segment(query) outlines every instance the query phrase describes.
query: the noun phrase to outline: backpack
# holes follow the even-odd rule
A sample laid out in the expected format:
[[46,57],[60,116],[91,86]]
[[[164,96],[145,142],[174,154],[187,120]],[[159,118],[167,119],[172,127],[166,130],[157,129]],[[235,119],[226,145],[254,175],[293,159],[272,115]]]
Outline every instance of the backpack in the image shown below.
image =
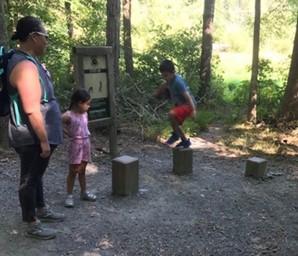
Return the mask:
[[[18,126],[21,122],[18,109],[18,96],[17,94],[13,95],[9,95],[8,93],[7,86],[7,69],[8,63],[12,56],[15,52],[16,51],[12,49],[5,53],[5,50],[3,46],[0,46],[0,117],[6,116],[6,115],[10,114],[10,103],[13,102],[13,108],[16,113],[17,117],[17,124]],[[43,93],[42,102],[47,102],[47,96],[46,91],[44,86],[44,82],[41,76],[39,74],[39,79],[42,87],[43,89]],[[24,53],[27,59],[31,61],[37,66],[37,64],[33,57],[31,55]]]
[[14,52],[13,50],[8,51],[6,54],[3,46],[0,46],[0,116],[5,116],[9,114],[10,112],[10,101],[6,84],[7,82],[7,76],[6,71],[9,59],[11,58]]

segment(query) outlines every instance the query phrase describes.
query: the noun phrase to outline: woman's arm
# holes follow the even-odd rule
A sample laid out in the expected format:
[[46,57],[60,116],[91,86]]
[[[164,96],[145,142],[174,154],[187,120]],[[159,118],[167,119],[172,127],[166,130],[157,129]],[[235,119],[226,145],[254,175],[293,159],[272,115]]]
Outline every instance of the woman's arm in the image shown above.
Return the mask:
[[48,142],[48,138],[43,118],[40,107],[42,92],[41,86],[39,80],[39,74],[38,70],[36,66],[33,62],[28,60],[24,60],[15,66],[11,73],[9,80],[12,86],[16,88],[18,91],[24,111],[27,115],[30,123],[34,132],[39,139],[42,152],[41,156],[45,158],[50,156],[50,147]]

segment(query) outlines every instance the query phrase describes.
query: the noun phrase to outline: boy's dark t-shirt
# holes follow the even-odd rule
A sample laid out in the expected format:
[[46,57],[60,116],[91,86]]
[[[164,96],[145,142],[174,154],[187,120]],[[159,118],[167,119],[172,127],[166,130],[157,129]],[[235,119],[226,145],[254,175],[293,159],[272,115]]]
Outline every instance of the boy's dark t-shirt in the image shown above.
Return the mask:
[[192,99],[192,100],[195,106],[195,100],[186,81],[178,74],[176,74],[172,80],[168,83],[168,87],[167,88],[169,89],[170,95],[171,100],[175,106],[184,105],[188,105],[188,103],[185,99],[183,95],[183,93],[187,91]]

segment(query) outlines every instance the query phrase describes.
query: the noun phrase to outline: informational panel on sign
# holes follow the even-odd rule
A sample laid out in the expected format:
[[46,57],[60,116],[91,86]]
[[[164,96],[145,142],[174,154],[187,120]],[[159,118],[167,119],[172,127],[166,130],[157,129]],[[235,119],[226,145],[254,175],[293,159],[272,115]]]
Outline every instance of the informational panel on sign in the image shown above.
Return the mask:
[[109,110],[108,87],[108,78],[107,57],[105,56],[84,56],[83,59],[84,77],[86,90],[90,93],[92,99],[91,104],[89,111],[89,120],[94,120],[104,118],[109,116]]

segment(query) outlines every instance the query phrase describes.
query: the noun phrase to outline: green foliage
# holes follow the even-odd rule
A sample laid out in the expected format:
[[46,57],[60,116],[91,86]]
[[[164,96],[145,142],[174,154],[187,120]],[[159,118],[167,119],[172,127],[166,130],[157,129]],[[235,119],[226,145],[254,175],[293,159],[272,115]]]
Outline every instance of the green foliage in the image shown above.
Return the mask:
[[[205,131],[208,127],[209,124],[216,119],[217,115],[214,111],[199,109],[195,118],[187,118],[184,123],[183,125],[183,129],[187,136],[196,136],[198,135],[200,131]],[[157,137],[161,137],[166,138],[171,134],[172,130],[172,129],[167,118],[166,119],[162,119],[149,126],[145,126],[145,134],[146,138],[152,139],[156,139]]]
[[155,86],[161,82],[161,77],[159,71],[159,64],[164,59],[170,59],[175,63],[176,71],[182,75],[188,82],[191,89],[195,94],[198,89],[199,66],[200,62],[200,50],[199,46],[200,42],[199,28],[195,27],[186,32],[182,30],[172,35],[167,35],[164,32],[164,27],[156,28],[156,34],[160,34],[153,46],[145,52],[141,54],[136,54],[135,59],[135,63],[136,77],[139,77],[144,83],[148,83],[151,90],[152,90],[152,85]]
[[74,43],[78,45],[106,45],[106,22],[107,18],[106,11],[106,1],[102,0],[84,0],[79,2],[79,3],[74,11],[74,17],[76,17],[75,21],[77,29],[81,32],[77,36],[76,40]]
[[[259,64],[259,70],[257,106],[257,120],[267,120],[273,117],[277,114],[283,96],[283,92],[286,84],[288,66],[283,62],[273,65],[271,61],[267,59],[260,59]],[[224,105],[228,106],[225,110],[225,119],[227,123],[242,121],[243,117],[246,113],[249,95],[250,82],[246,80],[240,81],[236,80],[234,81],[229,81],[224,85],[223,100],[226,104]]]
[[[129,117],[137,120],[147,127],[157,127],[157,131],[164,132],[159,126],[169,127],[166,114],[171,104],[164,104],[151,98],[151,93],[162,80],[158,69],[161,60],[165,58],[171,59],[175,62],[177,70],[188,82],[195,96],[199,88],[199,75],[201,35],[203,7],[200,1],[176,0],[175,4],[167,3],[157,0],[143,0],[132,2],[132,39],[133,43],[135,76],[131,78],[124,74],[124,60],[120,58],[120,84],[117,108],[120,117]],[[48,1],[6,1],[7,9],[6,13],[8,22],[10,36],[18,17],[31,14],[38,17],[42,20],[49,31],[50,41],[46,55],[41,59],[51,72],[57,96],[64,110],[68,107],[70,95],[74,86],[71,54],[73,45],[106,45],[106,0],[71,0],[72,20],[74,27],[73,39],[68,36],[67,17],[64,5],[65,1],[58,0]],[[223,110],[223,116],[229,121],[241,120],[243,115],[246,111],[249,89],[249,71],[244,70],[251,61],[251,54],[254,6],[246,1],[228,0],[217,1],[214,19],[214,41],[223,43],[227,45],[227,52],[221,52],[219,57],[213,53],[212,64],[212,85],[211,98],[207,100],[204,112]],[[272,52],[277,52],[287,56],[291,51],[298,6],[296,0],[283,0],[275,1],[263,0],[262,5],[261,51],[267,50],[272,58]],[[267,119],[275,113],[280,103],[289,69],[288,59],[283,62],[269,61],[265,59],[260,61],[258,109],[258,119]],[[187,133],[191,134],[205,128],[211,118],[200,109],[197,118],[186,122]],[[171,131],[165,128],[165,133]],[[221,58],[225,53],[225,59]]]
[[[258,105],[258,119],[261,120],[267,119],[271,116],[274,116],[277,112],[279,108],[282,99],[284,87],[285,87],[285,82],[283,83],[284,78],[275,75],[276,71],[271,65],[271,61],[266,59],[262,59],[259,63],[259,82]],[[281,72],[281,70],[278,71]],[[281,74],[284,75],[286,74]]]

